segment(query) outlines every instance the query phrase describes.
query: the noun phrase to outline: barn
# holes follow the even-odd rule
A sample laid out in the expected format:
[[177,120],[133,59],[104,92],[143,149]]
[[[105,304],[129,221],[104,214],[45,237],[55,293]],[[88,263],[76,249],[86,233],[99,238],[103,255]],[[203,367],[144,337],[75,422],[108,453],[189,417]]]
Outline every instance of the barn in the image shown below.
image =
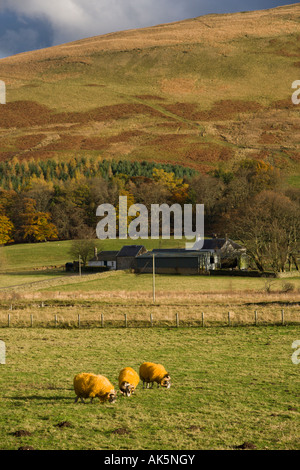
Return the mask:
[[142,245],[124,245],[118,253],[116,257],[116,269],[119,270],[134,269],[136,265],[136,260],[143,254],[147,252],[146,248]]
[[158,249],[143,254],[136,258],[136,267],[135,271],[138,273],[153,273],[153,255],[154,257],[154,263],[155,273],[160,274],[187,274],[185,275],[199,274],[213,270],[219,267],[219,256],[212,250],[205,251],[178,249]]

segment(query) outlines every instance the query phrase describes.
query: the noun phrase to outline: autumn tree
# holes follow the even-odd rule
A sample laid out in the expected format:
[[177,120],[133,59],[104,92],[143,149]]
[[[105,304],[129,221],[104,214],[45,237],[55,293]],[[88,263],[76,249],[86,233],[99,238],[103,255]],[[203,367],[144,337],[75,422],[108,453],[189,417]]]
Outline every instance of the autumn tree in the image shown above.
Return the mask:
[[13,241],[13,238],[14,226],[8,217],[0,214],[0,245],[4,245],[8,243]]
[[28,198],[25,203],[24,208],[24,212],[20,216],[22,223],[21,227],[23,239],[32,242],[39,242],[43,241],[54,240],[58,238],[57,229],[54,224],[50,222],[51,216],[49,213],[36,210],[36,202],[32,199]]
[[[125,190],[121,191],[119,195],[119,200],[116,209],[116,227],[119,234],[119,236],[121,231],[124,236],[124,232],[125,230],[127,234],[128,227],[130,223],[135,217],[133,216],[129,216],[128,213],[130,207],[134,205],[134,199],[133,195],[128,191]],[[120,224],[120,213],[122,216],[122,214],[126,215],[126,226]],[[123,197],[125,198],[126,196],[126,201]],[[125,219],[122,220],[125,222]],[[120,198],[121,196],[122,198],[121,200]]]
[[15,229],[14,225],[11,220],[9,216],[10,209],[13,205],[15,196],[15,191],[6,191],[2,190],[0,193],[0,245],[3,245],[13,241],[13,236]]
[[173,172],[167,172],[162,169],[153,168],[153,177],[154,181],[158,182],[162,185],[165,186],[172,196],[172,202],[182,204],[187,200],[188,194],[189,185],[183,182],[183,178],[177,178]]

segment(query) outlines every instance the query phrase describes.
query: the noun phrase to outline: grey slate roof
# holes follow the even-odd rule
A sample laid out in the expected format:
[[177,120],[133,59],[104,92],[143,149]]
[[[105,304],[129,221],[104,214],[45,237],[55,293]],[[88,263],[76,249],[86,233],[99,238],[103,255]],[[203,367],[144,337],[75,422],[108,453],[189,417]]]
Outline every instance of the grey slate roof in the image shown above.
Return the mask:
[[222,249],[224,245],[225,245],[227,241],[235,250],[239,250],[244,248],[243,247],[229,239],[223,238],[215,238],[211,239],[204,239],[204,243],[202,249],[202,250],[206,250],[210,249],[214,250],[218,250]]
[[118,255],[119,251],[115,251],[109,250],[107,251],[101,251],[97,256],[93,257],[90,261],[111,261],[116,260],[116,256]]
[[124,245],[118,253],[117,257],[133,257],[137,256],[142,249],[146,250],[144,249],[146,248],[142,245],[126,245],[125,247]]

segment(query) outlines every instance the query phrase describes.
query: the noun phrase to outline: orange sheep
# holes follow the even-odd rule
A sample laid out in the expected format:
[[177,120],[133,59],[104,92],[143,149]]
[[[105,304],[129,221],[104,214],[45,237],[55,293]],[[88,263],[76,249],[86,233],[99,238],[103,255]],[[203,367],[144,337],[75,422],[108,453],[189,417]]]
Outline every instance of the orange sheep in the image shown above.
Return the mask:
[[143,389],[146,381],[147,385],[146,388],[149,388],[149,383],[152,384],[150,388],[153,388],[154,382],[163,387],[170,388],[171,384],[171,379],[169,374],[166,370],[163,365],[149,362],[144,362],[140,367],[139,372],[140,378],[143,382]]
[[75,376],[73,381],[75,393],[76,394],[75,403],[80,399],[84,404],[84,398],[91,398],[91,403],[95,397],[98,397],[101,402],[108,401],[113,404],[116,400],[116,392],[113,386],[108,379],[104,376],[91,373],[80,373]]
[[125,367],[120,371],[119,376],[119,386],[121,393],[122,393],[128,397],[132,394],[133,394],[139,382],[139,377],[135,370],[130,367]]

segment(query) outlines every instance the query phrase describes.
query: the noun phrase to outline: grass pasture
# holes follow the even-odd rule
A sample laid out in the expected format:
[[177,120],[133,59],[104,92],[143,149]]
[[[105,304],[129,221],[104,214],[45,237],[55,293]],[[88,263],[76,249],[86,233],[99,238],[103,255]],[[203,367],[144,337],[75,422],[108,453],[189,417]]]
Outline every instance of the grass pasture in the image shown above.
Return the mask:
[[[0,339],[6,343],[6,364],[0,364],[0,449],[14,450],[28,446],[38,450],[176,450],[216,449],[235,450],[246,443],[259,450],[299,450],[299,366],[292,362],[292,343],[299,339],[300,278],[273,279],[214,276],[156,276],[156,303],[152,297],[152,276],[121,272],[85,275],[69,274],[57,267],[70,259],[67,253],[69,241],[4,247],[1,253],[4,260],[0,278]],[[145,360],[163,363],[170,373],[173,383],[170,390],[157,389],[145,390],[139,385],[135,396],[129,399],[119,396],[116,404],[75,404],[72,383],[75,373],[89,371],[106,375],[116,387],[119,370],[124,366],[136,368]],[[176,328],[176,313],[181,323]],[[282,308],[285,315],[283,325],[281,316]],[[253,322],[256,310],[258,323]],[[202,311],[206,322],[202,326]],[[102,328],[101,313],[105,321]],[[151,329],[150,314],[154,322]],[[126,314],[127,329],[124,322]]]
[[[17,449],[23,446],[30,446],[38,450],[85,450],[104,449],[113,450],[234,449],[246,442],[251,443],[257,450],[299,449],[299,367],[291,362],[292,344],[299,336],[299,330],[296,326],[278,327],[249,328],[137,329],[2,329],[1,336],[7,346],[6,365],[0,365],[0,435],[1,449]],[[163,363],[171,374],[173,383],[170,389],[143,390],[139,383],[135,396],[129,399],[119,396],[116,404],[75,404],[72,381],[75,374],[82,371],[92,371],[106,375],[116,386],[119,369],[129,365],[137,369],[145,359]]]

